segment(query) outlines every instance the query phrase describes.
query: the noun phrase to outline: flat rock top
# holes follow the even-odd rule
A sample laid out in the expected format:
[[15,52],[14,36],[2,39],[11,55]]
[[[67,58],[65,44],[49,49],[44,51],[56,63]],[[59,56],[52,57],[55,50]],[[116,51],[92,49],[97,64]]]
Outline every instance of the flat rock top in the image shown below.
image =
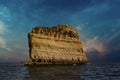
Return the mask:
[[30,33],[38,34],[48,36],[54,35],[52,36],[56,37],[60,37],[60,35],[65,36],[72,38],[80,39],[79,38],[79,36],[76,30],[72,28],[73,27],[69,25],[59,24],[59,25],[51,27],[38,26],[32,29],[32,31]]

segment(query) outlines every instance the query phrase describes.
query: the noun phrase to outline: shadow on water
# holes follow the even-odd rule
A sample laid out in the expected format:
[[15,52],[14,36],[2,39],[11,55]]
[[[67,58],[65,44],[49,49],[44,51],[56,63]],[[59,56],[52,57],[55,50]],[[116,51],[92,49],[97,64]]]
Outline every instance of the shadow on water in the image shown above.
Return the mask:
[[32,66],[27,68],[28,70],[28,74],[29,76],[24,79],[26,80],[80,80],[80,76],[81,72],[85,65],[78,65],[80,66],[76,65],[78,66]]

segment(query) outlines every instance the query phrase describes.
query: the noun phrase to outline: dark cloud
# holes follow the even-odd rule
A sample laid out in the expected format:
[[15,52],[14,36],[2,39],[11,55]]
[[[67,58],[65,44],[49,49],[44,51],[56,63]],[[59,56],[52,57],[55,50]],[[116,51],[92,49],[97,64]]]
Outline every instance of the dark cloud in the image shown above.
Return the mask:
[[[98,37],[98,41],[96,42],[100,42],[100,46],[96,47],[99,51],[101,44],[103,44],[107,47],[110,52],[108,56],[111,58],[114,52],[117,54],[118,51],[119,53],[119,49],[116,53],[114,50],[112,52],[111,50],[113,47],[114,46],[117,50],[120,44],[120,40],[119,36],[120,36],[119,32],[120,28],[120,9],[119,11],[120,5],[119,6],[120,2],[119,0],[33,0],[0,0],[0,21],[4,22],[8,27],[7,28],[9,31],[9,33],[10,36],[7,35],[8,33],[4,34],[5,35],[4,37],[7,42],[6,44],[8,44],[10,48],[10,46],[14,46],[17,44],[19,44],[21,46],[27,46],[27,34],[31,29],[33,27],[37,25],[49,26],[56,25],[60,23],[69,24],[75,27],[76,27],[79,25],[83,27],[82,30],[79,31],[80,35],[81,36],[82,36],[86,35],[87,37],[83,39],[82,39],[84,43],[85,41],[85,39],[90,40],[94,39],[94,37]],[[94,51],[94,53],[98,53],[93,55],[99,56],[100,55],[98,51]],[[91,55],[90,53],[89,57]],[[13,43],[15,44],[10,44]]]
[[44,0],[43,4],[48,7],[49,7],[49,9],[56,12],[56,11],[59,12],[64,11],[68,12],[72,12],[73,14],[73,12],[78,10],[82,10],[87,7],[88,7],[93,3],[89,0],[51,0],[53,1]]

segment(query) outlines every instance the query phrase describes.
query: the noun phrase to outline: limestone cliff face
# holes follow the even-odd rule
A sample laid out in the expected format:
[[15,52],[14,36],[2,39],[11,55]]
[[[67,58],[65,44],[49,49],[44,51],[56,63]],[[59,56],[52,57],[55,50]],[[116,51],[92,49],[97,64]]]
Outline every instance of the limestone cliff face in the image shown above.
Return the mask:
[[29,53],[31,61],[27,64],[30,64],[31,62],[37,64],[77,64],[86,63],[87,61],[87,59],[82,46],[81,42],[79,40],[79,36],[76,30],[74,30],[70,25],[66,25],[60,24],[62,25],[58,25],[53,27],[41,27],[41,26],[33,28],[31,32],[29,33],[28,34],[29,49]]

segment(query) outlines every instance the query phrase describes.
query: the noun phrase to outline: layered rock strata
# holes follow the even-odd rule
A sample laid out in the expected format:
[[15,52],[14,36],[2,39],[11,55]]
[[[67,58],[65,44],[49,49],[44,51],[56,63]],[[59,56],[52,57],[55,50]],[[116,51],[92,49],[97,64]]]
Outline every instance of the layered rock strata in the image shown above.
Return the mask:
[[31,32],[29,33],[28,34],[29,50],[30,59],[32,59],[27,63],[28,65],[35,64],[41,64],[39,65],[44,64],[79,64],[86,63],[88,61],[83,49],[82,43],[79,40],[79,36],[76,30],[71,27],[70,25],[65,25],[61,24],[53,27],[44,27],[40,26],[33,28]]

